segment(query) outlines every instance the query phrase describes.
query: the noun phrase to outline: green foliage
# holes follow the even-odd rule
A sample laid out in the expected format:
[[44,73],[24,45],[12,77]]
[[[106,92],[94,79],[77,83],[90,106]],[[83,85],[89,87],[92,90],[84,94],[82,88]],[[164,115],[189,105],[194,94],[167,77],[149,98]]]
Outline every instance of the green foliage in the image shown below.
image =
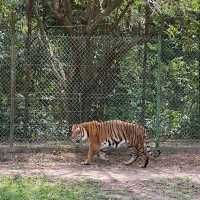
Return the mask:
[[[88,80],[81,80],[74,76],[74,56],[82,66],[82,70],[87,65],[92,67],[87,69],[87,77],[93,72],[91,79],[95,77],[94,67],[103,74],[105,61],[111,57],[113,47],[117,44],[126,44],[127,40],[137,37],[138,31],[142,34],[144,30],[145,12],[144,1],[137,0],[123,17],[114,33],[108,32],[108,37],[103,35],[96,39],[90,38],[90,49],[86,45],[86,41],[81,32],[80,24],[85,23],[81,18],[85,15],[86,1],[75,0],[72,5],[73,13],[73,25],[78,25],[76,33],[76,44],[80,51],[73,52],[71,42],[64,28],[57,27],[52,29],[47,26],[61,25],[53,16],[51,0],[46,1],[44,6],[40,0],[34,6],[32,24],[33,32],[31,38],[31,45],[26,50],[27,28],[27,23],[25,12],[25,1],[5,1],[0,1],[0,19],[7,27],[0,30],[0,132],[8,137],[9,127],[10,62],[10,42],[11,36],[8,27],[10,20],[10,13],[15,10],[17,14],[16,19],[17,78],[16,90],[18,94],[16,102],[16,124],[16,137],[22,137],[26,135],[24,126],[25,116],[25,97],[28,83],[29,103],[29,135],[31,142],[43,135],[50,137],[57,135],[63,135],[68,131],[69,125],[65,115],[75,113],[79,119],[80,113],[78,109],[82,106],[79,95],[65,96],[60,96],[58,84],[58,80],[53,72],[47,47],[39,39],[40,34],[38,18],[49,28],[45,29],[49,35],[49,42],[53,55],[53,59],[63,66],[66,73],[75,78],[69,81],[71,85],[64,85],[72,93],[79,93],[83,84],[87,84]],[[146,91],[145,102],[145,122],[150,128],[154,128],[156,105],[156,90],[155,83],[157,78],[156,70],[159,66],[161,70],[161,130],[163,135],[194,138],[199,137],[199,122],[200,118],[198,94],[200,90],[199,81],[199,18],[200,6],[198,0],[192,0],[168,1],[160,0],[161,14],[151,15],[152,23],[150,27],[151,33],[156,35],[147,45],[147,57],[144,56],[144,45],[139,45],[131,49],[126,55],[120,56],[119,60],[114,60],[117,73],[108,72],[111,78],[105,85],[100,79],[99,87],[92,92],[96,94],[98,90],[103,91],[111,85],[112,90],[102,96],[90,97],[94,94],[82,94],[92,99],[87,112],[90,117],[100,106],[103,111],[98,119],[120,119],[140,121],[142,108],[142,97],[144,86]],[[125,0],[123,5],[104,18],[96,29],[97,34],[101,33],[107,24],[114,23],[117,17],[119,17],[127,2]],[[30,71],[31,80],[26,81],[26,63],[31,63],[32,67]],[[64,103],[68,102],[71,97],[73,104],[66,113]],[[148,70],[145,75],[146,82],[143,86],[143,72],[145,62]],[[130,31],[127,36],[119,31],[125,27]],[[162,35],[162,42],[158,38],[158,34]],[[161,42],[161,56],[158,50]],[[93,57],[89,62],[90,53]],[[120,34],[124,36],[117,38]],[[133,27],[131,31],[128,27]],[[84,69],[80,75],[84,74]]]
[[11,12],[16,10],[18,6],[20,6],[24,4],[24,1],[18,0],[1,0],[0,3],[0,14],[1,12],[0,16],[3,15],[5,17],[9,17],[11,13]]
[[66,184],[59,182],[50,182],[44,178],[43,179],[39,178],[27,178],[17,177],[15,178],[5,177],[0,179],[0,200],[23,200],[21,199],[31,200],[35,199],[40,200],[78,200],[76,199],[82,200],[89,199],[93,200],[102,199],[107,199],[101,193],[100,187],[99,184],[93,181],[91,182],[83,182],[71,184]]

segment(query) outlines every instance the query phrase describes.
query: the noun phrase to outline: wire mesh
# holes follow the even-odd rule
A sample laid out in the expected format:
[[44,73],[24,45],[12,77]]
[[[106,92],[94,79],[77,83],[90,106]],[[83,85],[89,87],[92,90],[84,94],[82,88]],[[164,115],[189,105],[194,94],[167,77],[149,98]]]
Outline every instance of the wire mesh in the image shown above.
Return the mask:
[[7,28],[6,23],[2,23],[1,26],[4,29],[0,29],[0,77],[0,125],[0,132],[1,140],[8,140],[10,124],[9,125],[10,119],[10,109],[9,111],[10,105],[10,100],[9,102],[10,94],[10,46],[11,42],[10,41],[10,31],[8,27]]
[[[187,137],[194,138],[199,137],[199,85],[198,81],[199,75],[199,51],[197,41],[192,41],[196,48],[189,50],[178,47],[170,40],[162,40],[161,45],[161,56],[159,52],[160,38],[154,38],[145,45],[136,37],[127,36],[101,35],[91,37],[85,36],[72,36],[61,34],[56,34],[52,31],[39,30],[30,36],[24,35],[19,31],[15,33],[16,41],[16,83],[15,104],[15,123],[14,142],[34,142],[67,141],[70,134],[70,128],[72,124],[85,121],[119,119],[133,121],[138,121],[145,124],[151,129],[155,129],[156,107],[156,69],[160,68],[161,107],[160,120],[161,136],[174,137]],[[10,31],[4,27],[0,32],[0,121],[0,138],[2,142],[8,142],[10,127],[10,82],[11,38]]]

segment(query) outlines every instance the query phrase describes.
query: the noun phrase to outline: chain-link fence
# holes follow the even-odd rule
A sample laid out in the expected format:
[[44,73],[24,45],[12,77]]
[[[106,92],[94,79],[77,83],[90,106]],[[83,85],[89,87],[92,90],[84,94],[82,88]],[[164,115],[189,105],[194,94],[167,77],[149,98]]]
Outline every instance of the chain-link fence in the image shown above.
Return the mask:
[[10,132],[9,133],[10,127],[10,89],[11,67],[10,69],[11,61],[11,32],[9,28],[5,22],[4,27],[2,23],[1,25],[0,36],[0,80],[1,78],[0,85],[0,128],[1,140],[6,141],[4,140],[8,140]]
[[154,135],[158,140],[159,136],[174,137],[186,137],[195,138],[199,137],[199,116],[200,112],[199,105],[199,93],[200,89],[199,80],[199,43],[195,40],[186,46],[183,41],[179,41],[175,39],[167,39],[163,36],[154,38],[147,42],[138,36],[133,36],[129,34],[115,35],[111,33],[92,36],[83,35],[75,36],[65,35],[58,27],[45,29],[41,28],[27,36],[20,28],[2,27],[0,31],[0,134],[1,142],[32,142],[67,141],[72,124],[85,121],[117,119],[133,121],[138,121],[153,130]]

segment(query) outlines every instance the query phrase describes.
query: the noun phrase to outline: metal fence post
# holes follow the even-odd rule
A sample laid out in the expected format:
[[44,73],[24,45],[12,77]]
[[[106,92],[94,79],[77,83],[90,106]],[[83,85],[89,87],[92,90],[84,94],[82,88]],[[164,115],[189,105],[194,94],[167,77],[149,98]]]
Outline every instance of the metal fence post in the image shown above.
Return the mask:
[[197,104],[198,102],[198,117],[200,120],[200,12],[198,15],[198,23],[199,21],[198,25],[199,23],[198,34],[198,47],[199,51],[198,62],[198,74],[199,78],[198,76],[199,81],[198,88],[199,96]]
[[15,122],[15,101],[16,83],[16,57],[15,40],[15,12],[12,12],[11,15],[10,26],[11,34],[10,38],[11,37],[10,53],[11,55],[11,73],[10,94],[10,130],[9,143],[12,148],[14,141]]
[[161,91],[160,74],[161,60],[161,37],[160,35],[159,40],[158,57],[158,61],[156,73],[156,112],[155,129],[155,146],[158,147],[159,147],[160,141],[160,113],[161,103],[160,99]]
[[83,122],[82,121],[82,93],[79,93],[79,110],[80,114],[79,119],[80,120],[79,123]]

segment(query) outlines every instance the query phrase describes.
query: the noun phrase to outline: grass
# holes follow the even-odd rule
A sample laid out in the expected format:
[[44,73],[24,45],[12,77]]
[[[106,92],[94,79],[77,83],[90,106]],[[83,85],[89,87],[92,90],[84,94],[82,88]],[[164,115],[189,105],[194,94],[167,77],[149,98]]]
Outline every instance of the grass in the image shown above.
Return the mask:
[[101,192],[100,185],[99,183],[92,181],[77,183],[66,184],[59,182],[51,182],[44,178],[27,178],[17,177],[13,178],[9,177],[4,177],[0,179],[0,200],[91,200],[107,200],[106,196]]
[[145,187],[149,189],[150,192],[151,190],[154,194],[159,195],[164,199],[181,200],[196,200],[200,199],[200,186],[198,183],[191,181],[193,180],[189,177],[177,177],[179,178],[167,179],[155,179],[149,180],[145,182]]
[[127,191],[123,191],[122,189],[120,193],[118,190],[111,191],[108,193],[103,192],[101,188],[101,184],[93,180],[86,181],[77,183],[66,183],[50,181],[46,178],[30,177],[25,177],[6,177],[0,178],[0,200],[115,200],[117,199],[130,200],[154,199],[154,197],[159,197],[165,199],[165,198],[175,200],[195,200],[199,199],[200,195],[200,185],[192,181],[191,177],[182,177],[170,179],[156,179],[148,180],[143,182],[144,190],[141,187],[141,193],[145,192],[146,195],[141,195],[141,197],[135,198]]

